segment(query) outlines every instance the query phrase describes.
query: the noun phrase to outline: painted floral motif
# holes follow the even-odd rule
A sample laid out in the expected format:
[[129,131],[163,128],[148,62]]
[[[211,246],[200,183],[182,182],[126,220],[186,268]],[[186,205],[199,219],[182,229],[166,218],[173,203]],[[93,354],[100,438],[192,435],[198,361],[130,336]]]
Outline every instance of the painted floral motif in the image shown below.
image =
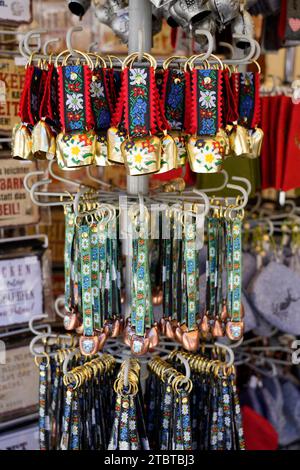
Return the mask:
[[124,156],[125,162],[130,173],[132,175],[144,174],[151,173],[158,171],[159,167],[160,144],[159,139],[154,137],[142,141],[141,139],[125,141],[125,146],[124,143],[122,149]]
[[70,168],[85,165],[89,165],[93,163],[93,159],[95,146],[95,137],[92,131],[85,134],[66,134],[64,135],[60,134],[57,139],[57,145],[60,151],[63,156],[65,166]]
[[219,104],[217,100],[219,84],[219,75],[217,70],[210,69],[208,70],[196,70],[197,76],[197,95],[198,99],[197,116],[198,127],[197,131],[198,135],[205,135],[214,136],[218,132],[219,110]]
[[129,106],[128,112],[129,122],[129,134],[133,136],[140,136],[148,134],[149,130],[149,120],[150,116],[149,105],[150,105],[149,100],[150,96],[149,89],[149,70],[144,68],[136,68],[134,69],[129,69],[129,98],[128,102]]
[[224,152],[224,148],[219,142],[215,140],[211,140],[199,139],[190,138],[188,146],[189,152],[189,157],[192,170],[198,173],[212,173],[220,171],[223,159]]

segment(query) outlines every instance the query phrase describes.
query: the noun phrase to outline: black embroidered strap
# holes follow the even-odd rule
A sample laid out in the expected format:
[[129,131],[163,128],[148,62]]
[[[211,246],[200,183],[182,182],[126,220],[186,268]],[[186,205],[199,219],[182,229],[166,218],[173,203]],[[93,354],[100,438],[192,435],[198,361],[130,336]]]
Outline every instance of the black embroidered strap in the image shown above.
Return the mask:
[[222,112],[222,97],[221,93],[222,77],[222,73],[220,70],[210,69],[205,70],[197,69],[193,71],[193,76],[192,115],[192,125],[189,133],[200,135],[215,136],[221,126]]
[[128,95],[126,98],[127,104],[127,108],[125,112],[125,123],[127,130],[128,128],[129,135],[137,137],[138,136],[148,135],[151,128],[151,117],[153,110],[151,110],[150,71],[150,67],[134,67],[126,70],[127,74],[126,73]]
[[92,76],[92,80],[90,84],[90,94],[91,98],[92,110],[94,115],[95,125],[95,131],[107,130],[110,126],[111,116],[109,104],[108,89],[106,80],[105,75],[105,71],[100,67],[93,70]]
[[258,124],[259,118],[258,114],[259,100],[259,73],[247,72],[238,74],[239,105],[239,122],[249,128],[255,128]]
[[85,65],[70,65],[66,66],[58,67],[59,81],[60,115],[64,130],[66,133],[83,132],[92,128],[94,121],[91,109],[90,94],[91,70]]
[[165,114],[167,120],[172,130],[182,130],[184,124],[185,102],[185,74],[183,71],[175,69],[170,69],[166,71],[164,89],[164,96],[163,98]]
[[39,68],[38,67],[34,67],[30,89],[29,108],[30,124],[34,125],[34,124],[38,122],[39,118],[40,96],[40,89],[43,73],[43,71]]

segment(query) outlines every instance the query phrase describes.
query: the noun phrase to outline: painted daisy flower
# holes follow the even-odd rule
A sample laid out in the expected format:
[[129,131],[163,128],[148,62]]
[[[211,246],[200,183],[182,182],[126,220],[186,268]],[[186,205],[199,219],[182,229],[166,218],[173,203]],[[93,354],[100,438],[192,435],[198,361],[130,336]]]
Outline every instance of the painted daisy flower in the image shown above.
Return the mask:
[[182,405],[182,413],[184,414],[188,414],[189,409],[188,405]]
[[125,412],[124,411],[121,415],[121,421],[124,423],[126,423],[128,419],[128,414]]
[[66,106],[67,108],[72,110],[73,111],[77,111],[83,109],[83,94],[79,93],[75,94],[67,94]]
[[98,82],[91,82],[90,89],[90,91],[91,97],[98,98],[104,97],[104,88],[102,84]]
[[87,239],[83,239],[82,242],[82,247],[84,250],[88,248],[88,240]]
[[185,433],[184,431],[184,439],[185,441],[189,441],[191,437],[191,436],[190,432],[186,431]]
[[214,91],[204,91],[206,92],[201,91],[200,94],[199,103],[206,108],[214,108],[216,105],[216,92]]
[[145,70],[146,69],[139,68],[137,69],[131,69],[130,72],[130,84],[133,85],[145,85],[146,83],[147,74]]

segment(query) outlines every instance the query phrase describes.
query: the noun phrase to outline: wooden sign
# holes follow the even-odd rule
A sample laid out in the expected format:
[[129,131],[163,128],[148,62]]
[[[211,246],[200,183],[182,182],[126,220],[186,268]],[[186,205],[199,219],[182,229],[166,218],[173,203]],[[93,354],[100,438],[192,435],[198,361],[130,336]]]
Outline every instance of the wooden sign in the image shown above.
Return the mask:
[[31,414],[37,410],[39,390],[39,374],[33,358],[29,350],[28,345],[7,350],[6,355],[6,364],[0,366],[0,422],[11,420],[18,416]]
[[23,162],[16,160],[4,158],[5,159],[0,159],[0,227],[5,227],[32,224],[36,224],[39,220],[39,211],[37,206],[32,201],[29,194],[25,189],[23,183],[24,176],[31,171],[36,170],[36,164],[32,162]]
[[13,127],[17,123],[21,121],[18,115],[20,98],[24,84],[25,70],[24,66],[17,66],[14,60],[10,59],[0,59],[0,133],[4,132],[10,135]]
[[9,259],[0,259],[0,328],[18,324],[27,323],[34,316],[40,315],[43,310],[43,282],[41,262],[38,256],[34,255]]
[[19,450],[39,450],[39,429],[37,424],[32,426],[21,428],[5,433],[1,433],[0,438],[0,450],[8,450],[12,451]]
[[15,24],[30,23],[32,20],[32,0],[0,0],[0,23],[4,23],[5,25],[10,24]]

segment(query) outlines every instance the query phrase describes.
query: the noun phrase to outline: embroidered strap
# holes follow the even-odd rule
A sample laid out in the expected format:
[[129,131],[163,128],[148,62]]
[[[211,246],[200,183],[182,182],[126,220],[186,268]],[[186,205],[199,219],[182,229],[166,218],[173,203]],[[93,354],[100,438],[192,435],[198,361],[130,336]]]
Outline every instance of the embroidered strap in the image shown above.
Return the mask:
[[185,74],[183,71],[175,69],[167,69],[164,74],[163,93],[163,101],[165,116],[171,129],[174,130],[183,130],[184,123],[185,107]]
[[99,271],[100,279],[100,314],[101,316],[100,321],[102,325],[104,324],[106,307],[105,291],[106,287],[106,277],[107,255],[107,228],[106,224],[100,223],[98,228],[99,232],[99,267],[100,273]]
[[65,211],[65,236],[64,259],[64,266],[65,288],[65,308],[68,313],[72,307],[71,302],[71,271],[72,259],[71,261],[73,243],[75,231],[75,218],[71,208],[67,207]]
[[242,270],[241,262],[242,258],[241,253],[241,219],[235,219],[232,221],[226,221],[226,233],[227,255],[227,306],[228,312],[231,321],[241,322],[241,280]]
[[125,119],[127,122],[128,132],[130,136],[138,136],[149,135],[151,124],[151,113],[152,115],[151,104],[150,77],[151,69],[148,67],[136,67],[134,68],[129,68],[125,69],[127,74],[128,92],[125,114]]
[[90,92],[91,82],[91,71],[87,65],[68,65],[58,67],[59,89],[60,119],[65,133],[71,132],[83,132],[91,129],[94,125],[94,121],[93,114],[91,110]]
[[187,296],[187,311],[188,323],[187,321],[188,330],[192,330],[195,329],[196,323],[196,297],[197,293],[196,274],[196,227],[195,223],[187,223],[185,227],[185,231],[184,254],[186,274]]
[[92,110],[94,115],[95,127],[96,131],[106,130],[110,127],[111,115],[110,103],[109,92],[109,88],[106,77],[106,70],[102,68],[98,67],[93,70],[92,75],[92,80],[90,84],[90,91]]
[[207,305],[207,309],[209,312],[211,320],[214,319],[216,311],[216,290],[218,281],[217,262],[217,238],[218,220],[213,217],[208,219],[208,274],[209,300],[209,305]]
[[111,122],[112,126],[124,129],[128,135],[135,137],[139,137],[151,134],[154,135],[164,130],[170,128],[164,115],[162,104],[159,97],[159,93],[156,85],[154,71],[153,67],[137,67],[132,68],[125,68],[122,73],[122,85]]
[[153,322],[153,316],[152,297],[150,281],[148,242],[147,236],[148,230],[148,224],[145,220],[139,223],[137,240],[134,240],[133,265],[133,276],[132,309],[132,323],[135,327],[135,333],[139,336],[143,336],[146,328],[149,328]]
[[242,268],[242,263],[241,265],[242,257],[241,253],[242,239],[241,241],[242,228],[241,219],[235,219],[232,223],[232,228],[233,246],[232,250],[233,262],[233,289],[232,316],[231,321],[241,321],[241,290]]
[[29,123],[33,125],[38,122],[39,118],[39,113],[41,94],[41,88],[43,75],[43,71],[38,67],[34,67],[32,75],[30,87],[28,105],[28,109]]
[[39,115],[40,119],[44,118],[50,120],[54,123],[54,115],[52,107],[51,95],[52,91],[52,83],[54,79],[54,74],[57,72],[53,64],[49,64],[48,69],[44,78],[43,88],[43,92],[40,103],[39,111]]
[[98,224],[94,223],[91,226],[90,244],[91,252],[91,280],[92,302],[92,310],[94,321],[94,326],[96,330],[101,330],[103,323],[101,322],[100,309],[100,281],[99,258],[99,251],[98,228]]
[[88,225],[82,225],[80,228],[80,247],[81,269],[81,294],[83,323],[84,333],[83,331],[84,336],[93,336],[93,321],[92,308],[91,269],[91,251],[90,234],[90,230]]
[[224,118],[223,124],[225,128],[227,124],[231,124],[238,121],[239,114],[238,113],[238,100],[236,94],[234,90],[234,83],[231,79],[230,81],[229,72],[227,68],[223,73],[224,81],[224,99],[223,120]]
[[194,69],[192,72],[192,107],[191,112],[192,114],[189,132],[192,134],[202,135],[215,136],[222,124],[222,76],[223,72],[219,70],[209,69],[208,70]]
[[259,92],[260,74],[257,72],[248,72],[244,73],[238,73],[239,107],[239,122],[249,128],[255,128],[259,124],[260,118],[260,105]]

